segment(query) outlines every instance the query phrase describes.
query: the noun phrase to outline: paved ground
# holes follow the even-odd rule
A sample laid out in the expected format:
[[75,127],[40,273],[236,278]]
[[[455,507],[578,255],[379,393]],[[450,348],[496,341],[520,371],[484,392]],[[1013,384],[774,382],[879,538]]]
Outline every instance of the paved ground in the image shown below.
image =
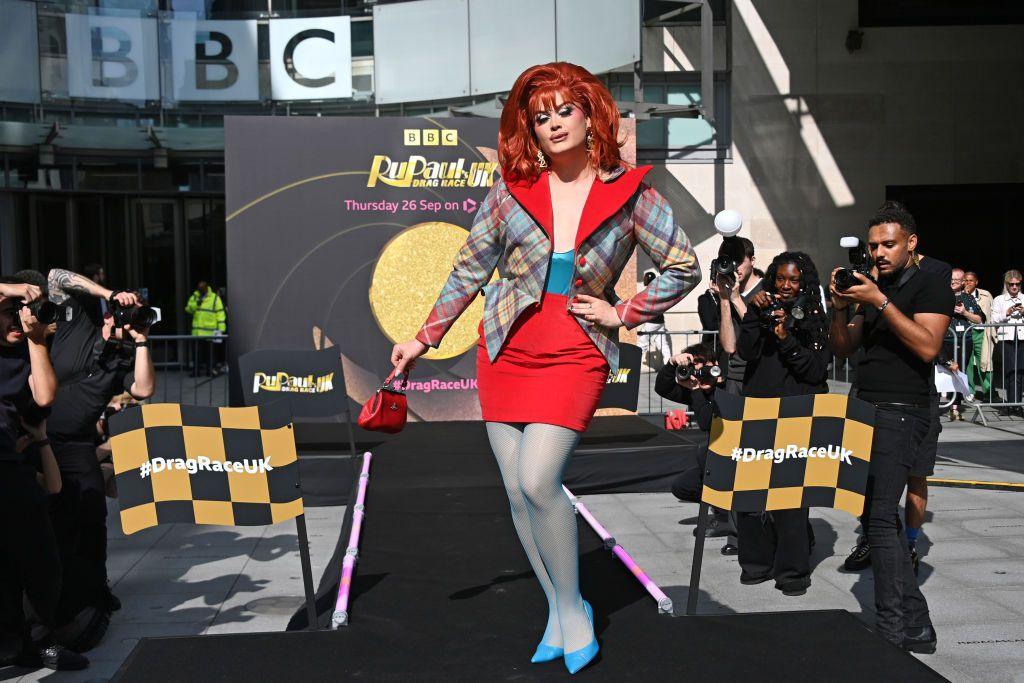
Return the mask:
[[[114,589],[125,605],[115,616],[105,641],[89,655],[93,663],[89,670],[73,674],[0,669],[0,680],[106,681],[141,637],[282,630],[301,600],[302,586],[294,523],[262,528],[173,526],[153,528],[124,538],[112,522],[109,567]],[[952,680],[1018,681],[1024,668],[1024,493],[932,488],[929,517],[921,543],[923,588],[940,635],[939,653],[921,659]],[[843,512],[815,509],[811,516],[817,538],[813,584],[807,595],[795,599],[782,596],[768,583],[750,587],[739,585],[736,559],[719,554],[723,539],[708,540],[699,604],[701,614],[799,609],[843,608],[872,621],[872,573],[850,574],[838,570],[856,538],[856,521]],[[617,494],[584,497],[585,503],[674,601],[680,613],[685,606],[694,540],[692,534],[697,505],[680,503],[668,494]],[[990,428],[960,423],[945,426],[937,477],[1024,483],[1024,450],[998,446],[1024,442],[1024,420],[995,421]],[[339,531],[344,507],[308,509],[314,577],[321,576]],[[984,463],[969,462],[953,452]]]

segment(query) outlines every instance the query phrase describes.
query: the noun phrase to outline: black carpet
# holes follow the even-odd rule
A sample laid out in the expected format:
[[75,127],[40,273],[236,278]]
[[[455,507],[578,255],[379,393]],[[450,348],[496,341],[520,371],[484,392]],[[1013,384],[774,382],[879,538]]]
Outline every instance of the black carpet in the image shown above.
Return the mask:
[[[547,606],[516,538],[496,465],[489,453],[482,423],[413,426],[375,448],[359,564],[353,587],[350,625],[335,631],[144,639],[123,666],[117,680],[155,682],[176,680],[270,680],[335,681],[349,676],[373,680],[490,680],[566,678],[562,661],[533,666],[528,661],[544,627]],[[580,539],[582,592],[594,607],[602,653],[580,677],[605,680],[751,677],[757,680],[936,680],[934,672],[872,634],[851,615],[840,611],[678,618],[657,614],[655,603],[582,521]],[[651,445],[638,417],[598,419],[580,447],[597,457],[624,438]],[[336,562],[322,583],[320,606],[326,620],[333,605]],[[645,480],[641,455],[618,453],[637,481]],[[303,626],[302,612],[293,619],[292,628]],[[615,420],[627,429],[617,434]]]
[[[579,494],[631,492],[668,492],[675,477],[684,469],[695,463],[694,449],[704,442],[705,437],[699,432],[668,432],[635,416],[597,417],[583,438],[566,474],[566,485]],[[296,423],[296,439],[300,457],[300,472],[306,507],[347,505],[354,472],[350,455],[348,430],[344,423]],[[459,443],[469,448],[484,449],[483,456],[490,457],[481,423],[412,423],[399,435],[385,435],[354,428],[356,453],[378,450],[394,442],[405,443],[408,434],[415,434],[414,440],[424,445],[431,453]]]

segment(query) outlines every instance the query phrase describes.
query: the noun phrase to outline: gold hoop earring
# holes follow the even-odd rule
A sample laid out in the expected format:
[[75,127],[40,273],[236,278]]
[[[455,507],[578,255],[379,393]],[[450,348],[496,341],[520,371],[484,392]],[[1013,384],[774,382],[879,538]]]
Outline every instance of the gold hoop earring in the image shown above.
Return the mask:
[[544,155],[539,148],[537,151],[537,164],[539,168],[544,169],[548,167],[548,162]]
[[593,150],[594,146],[592,131],[588,128],[586,132],[585,143],[585,147],[588,152]]

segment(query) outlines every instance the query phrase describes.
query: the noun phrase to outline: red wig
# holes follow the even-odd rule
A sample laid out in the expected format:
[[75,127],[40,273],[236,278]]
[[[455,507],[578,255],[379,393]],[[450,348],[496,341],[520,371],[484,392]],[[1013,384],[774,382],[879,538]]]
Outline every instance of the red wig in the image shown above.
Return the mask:
[[563,102],[572,103],[580,107],[591,120],[590,127],[593,143],[589,152],[591,164],[600,171],[609,171],[623,164],[619,151],[619,112],[609,91],[595,76],[581,67],[564,61],[530,67],[520,75],[513,86],[502,112],[500,122],[498,154],[504,180],[510,183],[521,181],[533,182],[540,174],[541,170],[537,162],[538,144],[533,131],[533,117],[536,112],[555,108],[556,96],[561,95]]

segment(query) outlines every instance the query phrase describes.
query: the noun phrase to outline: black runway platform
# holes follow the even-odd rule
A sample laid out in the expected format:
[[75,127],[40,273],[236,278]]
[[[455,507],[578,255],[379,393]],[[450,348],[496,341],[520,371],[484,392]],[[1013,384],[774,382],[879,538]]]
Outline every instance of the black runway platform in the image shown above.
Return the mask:
[[[481,423],[413,424],[397,437],[376,438],[359,561],[350,604],[350,624],[338,630],[143,639],[122,666],[115,680],[155,682],[189,680],[218,681],[459,680],[525,680],[564,679],[568,676],[561,661],[533,666],[528,661],[544,627],[547,606],[516,538],[497,469]],[[581,519],[580,524],[581,579],[583,595],[594,605],[601,655],[577,677],[596,680],[714,679],[723,680],[942,680],[930,669],[878,638],[846,611],[832,611],[691,617],[660,616],[653,600]],[[567,485],[577,494],[605,490],[607,485],[644,487],[673,473],[648,471],[649,462],[674,463],[676,472],[692,463],[698,440],[657,429],[637,417],[598,418],[582,442]],[[338,569],[330,570],[317,593],[322,626],[327,626],[334,603]],[[332,567],[339,567],[349,528],[346,519]],[[597,469],[598,462],[615,459],[619,474]],[[292,630],[305,627],[305,611],[292,619]],[[690,557],[680,555],[680,565],[689,566]]]

